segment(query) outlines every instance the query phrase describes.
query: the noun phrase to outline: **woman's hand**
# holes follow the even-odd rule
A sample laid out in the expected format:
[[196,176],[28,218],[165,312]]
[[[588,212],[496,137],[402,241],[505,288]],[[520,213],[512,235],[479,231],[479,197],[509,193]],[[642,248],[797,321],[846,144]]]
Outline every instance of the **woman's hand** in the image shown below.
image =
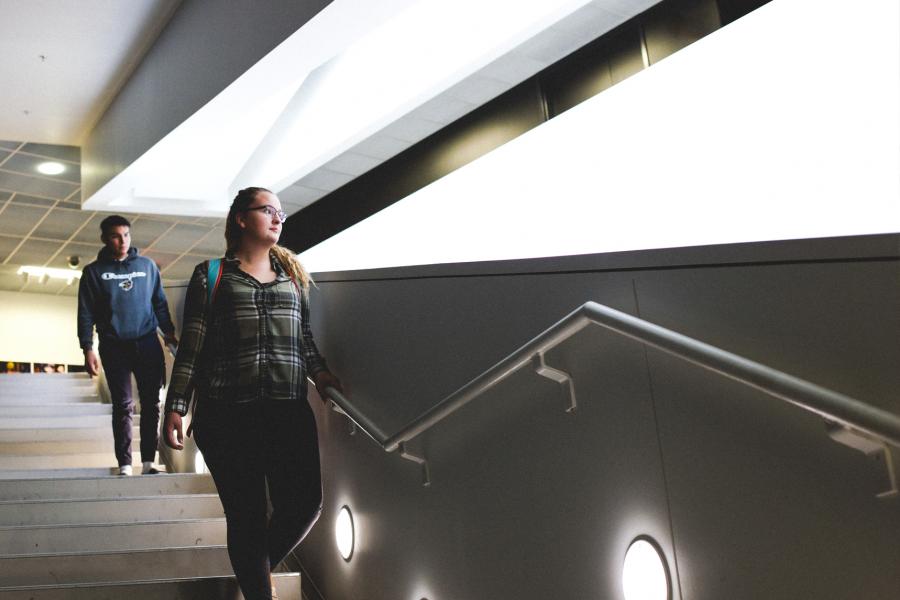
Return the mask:
[[166,413],[163,431],[163,437],[166,445],[175,450],[183,450],[183,430],[182,417],[178,412],[171,411]]
[[329,399],[325,392],[326,388],[331,387],[335,388],[339,392],[343,393],[343,389],[338,378],[328,371],[319,371],[314,377],[315,386],[323,402],[328,402]]

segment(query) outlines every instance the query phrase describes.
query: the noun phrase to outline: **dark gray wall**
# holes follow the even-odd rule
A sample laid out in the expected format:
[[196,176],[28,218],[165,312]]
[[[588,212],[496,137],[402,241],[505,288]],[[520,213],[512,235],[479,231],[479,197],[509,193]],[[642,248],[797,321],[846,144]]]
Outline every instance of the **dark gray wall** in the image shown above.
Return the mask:
[[[639,534],[653,535],[679,569],[674,598],[893,598],[900,587],[900,505],[875,500],[887,483],[882,466],[826,437],[822,419],[682,362],[597,329],[584,331],[549,355],[549,363],[573,373],[580,404],[575,415],[563,413],[564,398],[556,386],[525,370],[421,437],[421,446],[430,460],[434,484],[422,489],[417,466],[380,450],[361,433],[350,437],[345,419],[314,402],[319,420],[326,480],[326,506],[321,520],[297,553],[324,598],[620,598],[620,565],[628,543]],[[352,399],[390,433],[586,300],[596,300],[898,413],[900,378],[900,236],[875,237],[752,244],[562,259],[431,267],[320,275],[312,312],[320,345]],[[333,538],[334,517],[345,502],[357,513],[360,545],[349,564],[338,557]]]
[[84,145],[82,165],[83,198],[87,198],[220,92],[276,46],[292,34],[330,3],[330,0],[183,0],[161,35],[97,124]]
[[[900,586],[900,501],[884,502],[874,497],[888,485],[883,465],[828,439],[821,418],[595,327],[583,331],[548,355],[548,363],[573,374],[580,407],[575,414],[564,413],[565,396],[555,384],[524,370],[423,435],[416,445],[430,460],[433,484],[423,489],[418,465],[385,453],[362,433],[350,436],[347,420],[310,396],[319,424],[325,482],[323,517],[296,552],[308,574],[304,585],[316,586],[325,599],[620,598],[621,563],[628,544],[638,535],[651,535],[664,548],[675,583],[674,598],[700,600],[779,598],[894,599]],[[849,238],[743,244],[559,258],[318,274],[312,309],[317,342],[352,399],[390,434],[588,299],[595,300],[900,414],[900,234]],[[339,557],[333,540],[334,519],[344,503],[353,508],[359,529],[358,548],[349,564]],[[166,288],[176,315],[180,316],[183,286]],[[182,453],[177,463],[189,469],[193,459]]]

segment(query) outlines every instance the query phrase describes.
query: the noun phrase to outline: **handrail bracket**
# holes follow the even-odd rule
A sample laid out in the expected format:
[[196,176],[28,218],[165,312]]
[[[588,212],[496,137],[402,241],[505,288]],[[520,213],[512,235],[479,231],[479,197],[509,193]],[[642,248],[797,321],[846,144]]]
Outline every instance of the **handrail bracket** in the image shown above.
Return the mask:
[[900,498],[900,461],[897,450],[887,443],[863,432],[833,421],[826,420],[826,429],[829,436],[835,441],[849,447],[857,450],[871,457],[879,460],[883,458],[888,480],[889,489],[875,495],[880,499],[895,499]]
[[358,428],[356,423],[347,414],[333,399],[329,399],[329,404],[332,410],[337,413],[343,415],[347,417],[348,427],[348,431],[349,435],[354,436],[356,435]]
[[545,361],[545,353],[542,351],[537,351],[532,358],[532,364],[536,373],[541,376],[555,381],[566,389],[568,399],[565,411],[569,413],[575,412],[577,408],[577,402],[574,387],[574,382],[569,374],[561,370],[548,366]]
[[403,458],[418,464],[422,466],[422,483],[423,487],[428,487],[431,485],[430,470],[428,462],[424,455],[424,452],[413,453],[408,447],[407,442],[400,442],[398,447],[399,455]]

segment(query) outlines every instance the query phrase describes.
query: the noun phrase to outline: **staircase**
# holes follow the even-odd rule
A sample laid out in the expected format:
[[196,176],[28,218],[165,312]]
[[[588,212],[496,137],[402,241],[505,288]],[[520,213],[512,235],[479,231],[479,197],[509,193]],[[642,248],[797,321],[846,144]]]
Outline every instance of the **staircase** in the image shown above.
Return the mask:
[[[234,580],[225,545],[226,531],[222,509],[212,480],[208,475],[170,474],[124,477],[115,476],[110,406],[100,402],[91,379],[82,374],[0,374],[0,597],[4,600],[202,600],[242,598]],[[300,577],[298,573],[277,573],[274,580],[281,600],[301,600]],[[140,473],[139,435],[136,416],[133,453],[137,462],[135,473]]]

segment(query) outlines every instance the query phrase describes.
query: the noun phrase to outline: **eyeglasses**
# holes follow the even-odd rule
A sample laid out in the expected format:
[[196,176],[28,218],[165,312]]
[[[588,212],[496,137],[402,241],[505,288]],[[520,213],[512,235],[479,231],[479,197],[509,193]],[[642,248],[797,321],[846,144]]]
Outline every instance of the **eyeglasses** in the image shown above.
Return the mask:
[[283,222],[287,220],[287,214],[283,210],[279,210],[269,205],[262,205],[264,206],[254,207],[243,209],[246,211],[262,211],[266,215],[271,218],[277,215],[280,221]]

